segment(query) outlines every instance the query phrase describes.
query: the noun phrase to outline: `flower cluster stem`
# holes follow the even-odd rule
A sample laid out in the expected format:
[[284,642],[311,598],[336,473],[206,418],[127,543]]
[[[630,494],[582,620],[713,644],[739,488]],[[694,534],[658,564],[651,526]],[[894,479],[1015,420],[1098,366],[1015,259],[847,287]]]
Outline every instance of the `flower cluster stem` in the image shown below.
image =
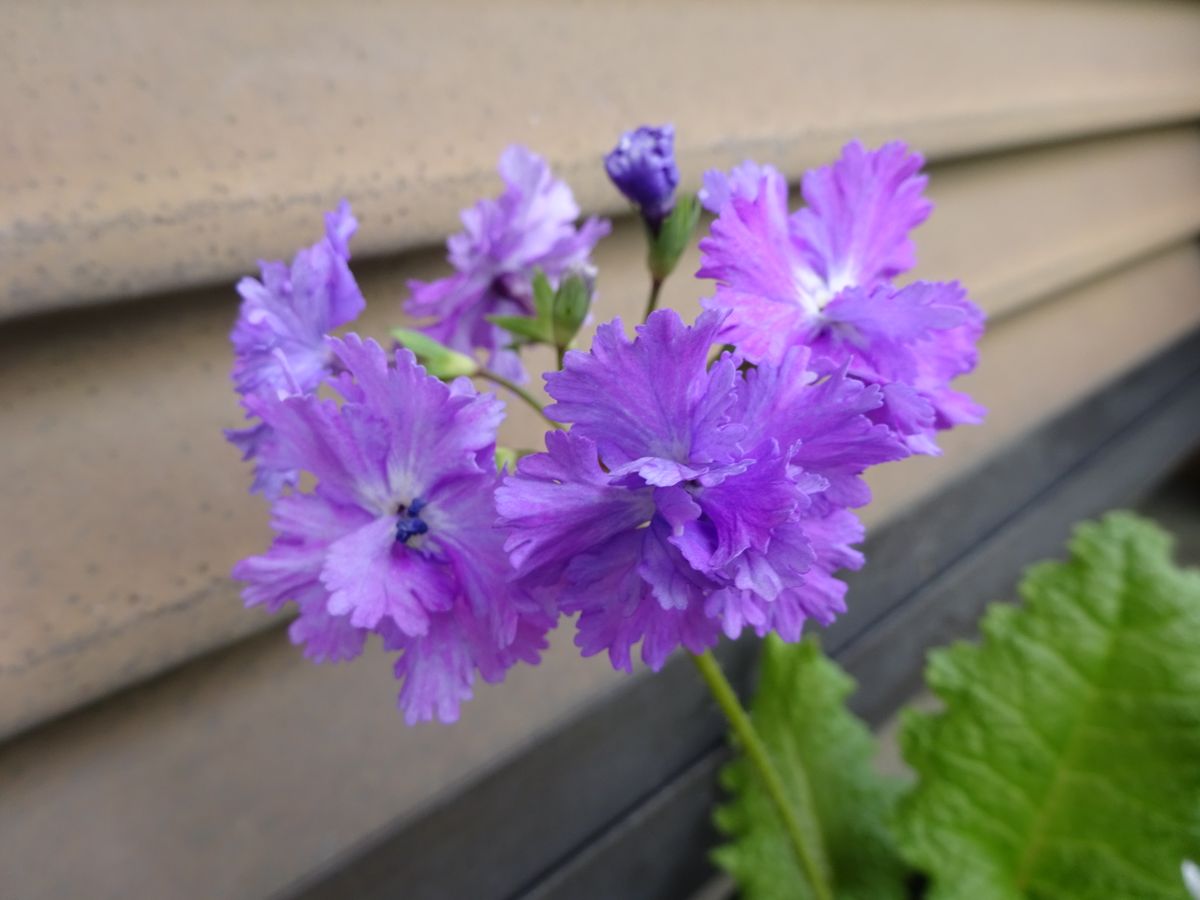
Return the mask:
[[[788,796],[782,779],[770,757],[765,744],[711,651],[700,654],[689,654],[710,692],[731,726],[734,736],[760,780],[779,816],[801,869],[817,900],[833,900],[833,895],[816,857],[810,848],[792,800]],[[811,808],[805,808],[808,819],[814,818]],[[811,797],[804,797],[804,802],[811,807]]]
[[649,317],[656,309],[659,301],[659,296],[665,279],[652,276],[651,287],[643,319],[643,321]]
[[486,369],[482,369],[477,373],[477,377],[501,387],[509,391],[518,397],[535,411],[551,426],[562,431],[566,427],[547,416],[541,403],[529,392],[514,382]]

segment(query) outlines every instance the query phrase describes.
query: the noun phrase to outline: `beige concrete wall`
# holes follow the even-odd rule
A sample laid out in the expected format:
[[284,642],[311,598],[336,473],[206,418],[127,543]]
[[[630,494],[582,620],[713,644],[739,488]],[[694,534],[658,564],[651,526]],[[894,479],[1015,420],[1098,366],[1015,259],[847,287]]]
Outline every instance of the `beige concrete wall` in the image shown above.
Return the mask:
[[5,21],[5,78],[0,120],[10,124],[0,145],[0,265],[10,289],[0,296],[0,315],[231,278],[260,256],[281,256],[308,238],[308,222],[344,194],[372,226],[359,245],[374,252],[423,245],[455,226],[457,210],[491,185],[497,148],[514,139],[539,147],[570,180],[587,208],[620,209],[597,164],[602,150],[632,121],[672,119],[681,131],[681,157],[693,186],[703,168],[759,155],[794,172],[830,157],[851,133],[871,142],[902,137],[941,157],[1192,117],[1200,101],[1200,20],[1190,4],[1173,0],[985,0],[854,0],[850,2],[631,0],[400,3],[342,2],[335,11],[310,0],[279,5],[220,0],[197,3],[115,0],[99,8],[50,0],[15,0]]
[[[218,433],[239,416],[226,379],[234,278],[260,256],[284,255],[311,238],[323,207],[347,192],[363,219],[355,264],[370,305],[363,329],[378,334],[396,322],[405,279],[442,271],[440,242],[461,205],[494,188],[493,159],[508,140],[524,140],[555,160],[589,210],[620,211],[598,159],[620,128],[645,120],[674,119],[691,185],[703,167],[757,154],[795,175],[849,138],[906,137],[931,153],[935,217],[918,232],[919,276],[962,279],[993,318],[970,389],[992,409],[987,425],[948,436],[946,457],[880,470],[869,518],[876,525],[1200,325],[1200,8],[1183,2],[953,2],[562,4],[347,5],[333,18],[316,5],[121,3],[97,7],[16,3],[0,42],[10,77],[0,82],[0,341],[0,896],[37,897],[259,897],[286,884],[536,738],[574,707],[622,683],[600,660],[580,661],[563,632],[540,670],[516,670],[506,686],[482,689],[457,727],[405,729],[393,710],[390,668],[378,653],[348,667],[319,668],[303,663],[268,617],[242,610],[226,574],[235,559],[266,544],[265,507],[245,493],[248,473]],[[644,291],[639,228],[623,217],[600,251],[600,319],[639,309]],[[667,303],[688,314],[708,288],[681,275],[668,284]],[[539,440],[533,416],[515,407],[505,433],[516,444]]]

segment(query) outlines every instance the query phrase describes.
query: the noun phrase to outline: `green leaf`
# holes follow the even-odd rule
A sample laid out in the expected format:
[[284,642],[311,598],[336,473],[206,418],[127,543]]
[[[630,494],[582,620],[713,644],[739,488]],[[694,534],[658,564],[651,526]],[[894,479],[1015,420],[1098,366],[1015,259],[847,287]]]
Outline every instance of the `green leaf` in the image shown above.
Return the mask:
[[478,362],[469,356],[450,349],[438,341],[418,331],[396,328],[390,333],[402,345],[414,353],[430,375],[442,379],[474,375],[479,369]]
[[[886,825],[898,786],[879,777],[872,768],[873,739],[866,727],[846,710],[844,700],[853,690],[853,681],[825,656],[813,637],[791,646],[772,636],[764,642],[761,678],[750,714],[792,796],[811,795],[825,871],[830,872],[834,896],[840,900],[899,900],[906,897],[905,868],[893,851]],[[774,808],[745,757],[739,757],[722,769],[721,782],[733,797],[716,811],[715,822],[731,842],[714,851],[714,860],[736,879],[744,900],[806,900],[812,896]]]
[[668,277],[674,269],[690,242],[698,224],[701,212],[701,205],[695,196],[685,195],[679,197],[673,210],[661,224],[658,233],[650,235],[650,246],[648,260],[649,269],[654,278],[661,281]]
[[898,807],[898,837],[909,860],[932,876],[931,898],[986,900],[1185,900],[1180,862],[1200,855],[1200,575],[1175,568],[1170,561],[1171,540],[1153,524],[1120,512],[1077,528],[1068,563],[1044,563],[1029,570],[1020,588],[1025,606],[994,605],[983,620],[981,645],[958,644],[931,655],[926,678],[946,707],[939,715],[908,715],[902,737],[903,752],[921,780]]

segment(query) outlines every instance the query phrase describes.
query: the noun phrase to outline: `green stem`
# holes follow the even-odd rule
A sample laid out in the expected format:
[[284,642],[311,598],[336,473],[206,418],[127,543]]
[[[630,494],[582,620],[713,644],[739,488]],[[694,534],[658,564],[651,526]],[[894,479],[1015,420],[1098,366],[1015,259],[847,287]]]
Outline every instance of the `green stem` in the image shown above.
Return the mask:
[[504,388],[517,396],[534,410],[551,426],[557,429],[564,430],[565,426],[549,418],[546,414],[543,407],[533,395],[515,383],[493,372],[481,369],[477,374],[478,377]]
[[[718,705],[726,717],[742,749],[761,781],[781,820],[801,868],[817,900],[833,900],[833,895],[824,875],[824,869],[810,850],[804,830],[788,797],[782,779],[753,723],[711,652],[700,654],[689,654]],[[811,808],[804,811],[812,818]],[[807,803],[811,806],[811,798],[806,798]]]
[[643,321],[649,317],[652,312],[657,308],[659,297],[664,281],[665,280],[652,276],[651,287],[643,319]]

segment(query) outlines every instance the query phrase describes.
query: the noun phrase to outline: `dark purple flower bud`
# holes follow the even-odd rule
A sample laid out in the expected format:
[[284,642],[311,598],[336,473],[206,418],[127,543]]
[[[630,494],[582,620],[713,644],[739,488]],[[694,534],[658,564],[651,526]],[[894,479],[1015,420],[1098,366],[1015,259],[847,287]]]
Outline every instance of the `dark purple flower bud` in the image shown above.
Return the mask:
[[617,145],[605,158],[605,168],[610,178],[619,190],[638,207],[647,223],[655,231],[674,206],[674,193],[679,181],[679,174],[674,155],[674,126],[667,124],[660,127],[643,126],[623,134]]

